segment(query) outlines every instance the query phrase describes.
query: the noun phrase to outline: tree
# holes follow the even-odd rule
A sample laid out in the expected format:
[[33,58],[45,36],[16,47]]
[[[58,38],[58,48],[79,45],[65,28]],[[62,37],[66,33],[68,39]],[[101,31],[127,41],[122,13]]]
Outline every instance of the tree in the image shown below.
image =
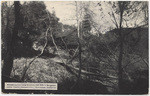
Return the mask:
[[[127,29],[129,26],[132,27],[136,27],[135,29],[139,27],[145,25],[144,26],[148,24],[142,21],[145,21],[145,16],[140,15],[143,17],[140,20],[140,22],[137,22],[137,18],[138,18],[140,17],[136,14],[138,14],[143,11],[142,6],[146,4],[143,2],[105,2],[107,3],[103,2],[102,3],[106,4],[106,6],[110,8],[108,14],[109,14],[111,19],[110,20],[114,25],[116,29],[116,35],[118,36],[119,44],[119,48],[118,52],[119,52],[117,63],[118,61],[118,92],[121,93],[122,93],[123,79],[123,74],[124,70],[122,64],[123,66],[124,55],[125,57],[124,53],[125,55],[124,47],[128,45],[125,45],[125,38],[130,35],[125,34],[123,30],[124,30],[125,26]],[[128,34],[132,33],[134,29],[130,31],[129,30]],[[136,23],[133,26],[132,22]],[[143,25],[141,25],[141,21],[142,23]],[[101,6],[100,2],[99,5]],[[131,47],[130,45],[129,47]],[[126,54],[128,54],[127,52]]]
[[19,1],[15,1],[14,3],[14,7],[15,21],[13,32],[11,35],[10,32],[11,31],[7,31],[5,32],[9,32],[9,35],[7,35],[8,37],[8,41],[6,41],[7,48],[6,46],[7,50],[6,48],[7,51],[6,56],[4,59],[4,63],[2,71],[2,76],[6,76],[9,77],[11,73],[13,65],[14,51],[15,51],[14,48],[16,43],[16,39],[19,29],[20,23],[19,19],[20,21],[20,2]]
[[[32,1],[34,2],[25,2],[21,5],[20,12],[20,17],[21,19],[19,20],[20,24],[19,26],[20,30],[16,38],[17,40],[15,48],[19,52],[15,52],[14,55],[16,57],[32,57],[38,54],[40,52],[38,52],[33,49],[33,45],[36,41],[37,42],[41,43],[39,44],[44,46],[45,42],[45,37],[44,39],[45,34],[42,32],[45,32],[47,27],[50,25],[51,25],[51,29],[56,32],[59,27],[57,25],[59,19],[53,14],[52,15],[49,11],[48,14],[50,14],[50,16],[51,22],[48,22],[47,12],[46,7],[44,3],[45,2],[36,2]],[[10,11],[9,11],[9,15],[7,15],[9,20],[8,26],[10,31],[12,31],[14,24],[14,11],[13,13],[14,7],[12,6]],[[49,35],[48,38],[48,45],[51,45],[51,39]],[[1,20],[4,21],[5,19]],[[4,11],[6,9],[5,7]],[[3,32],[5,33],[4,30]],[[39,38],[41,39],[36,39]],[[3,49],[5,50],[4,47]],[[7,8],[9,9],[9,7]],[[2,57],[4,57],[3,55]]]
[[8,6],[8,3],[7,2],[3,2],[2,5],[2,60],[4,56],[5,58],[5,54],[7,50],[7,44],[3,41],[10,42],[6,40],[10,40],[7,38],[10,38],[10,31],[9,33],[10,29],[9,26],[10,26],[9,22],[10,24],[10,18],[9,14],[10,16],[10,12],[12,8],[13,7]]
[[18,1],[14,1],[14,8],[15,20],[14,27],[12,31],[12,33],[10,30],[8,26],[9,26],[10,19],[9,18],[9,14],[11,7],[8,11],[7,16],[7,23],[5,33],[4,40],[3,42],[5,43],[4,46],[6,48],[5,50],[6,54],[5,52],[4,63],[2,69],[2,89],[4,90],[5,81],[6,82],[12,81],[10,77],[11,72],[13,67],[13,64],[14,54],[16,50],[15,49],[16,44],[17,40],[16,40],[18,32],[20,29],[20,24],[21,26],[20,21],[20,2]]
[[79,58],[78,56],[79,60],[79,67],[78,78],[77,82],[80,82],[81,71],[82,69],[81,68],[82,64],[82,60],[81,53],[82,55],[81,50],[81,45],[82,47],[81,42],[81,37],[82,39],[80,31],[80,27],[79,23],[80,25],[79,16],[78,12],[79,12],[78,2],[76,2],[76,16],[77,26],[78,38],[79,52]]

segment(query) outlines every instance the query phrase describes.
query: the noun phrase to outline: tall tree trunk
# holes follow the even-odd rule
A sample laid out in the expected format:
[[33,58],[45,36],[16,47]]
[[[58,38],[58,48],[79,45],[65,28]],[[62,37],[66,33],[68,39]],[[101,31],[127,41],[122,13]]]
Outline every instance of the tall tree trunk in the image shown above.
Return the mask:
[[[81,50],[81,45],[80,40],[78,41],[79,45],[79,68],[78,79],[80,79],[81,75],[81,69],[82,63]],[[80,38],[79,37],[79,39],[80,39]]]
[[[19,22],[20,18],[19,20],[20,16],[20,2],[18,1],[14,1],[14,9],[15,19],[14,28],[12,33],[10,32],[8,27],[10,26],[8,26],[9,22],[9,16],[8,18],[6,32],[7,32],[6,37],[6,55],[4,59],[4,64],[2,70],[2,77],[5,77],[9,78],[13,67],[14,52],[14,50],[16,39],[18,32],[20,24],[19,25],[20,20]],[[7,81],[3,78],[3,82]]]
[[[120,36],[120,48],[119,51],[118,66],[118,92],[121,93],[122,93],[122,66],[123,52],[123,38],[121,38],[122,37],[122,33]],[[121,30],[120,31],[121,33]]]
[[[80,80],[81,82],[80,78],[81,80],[81,68],[82,64],[81,51],[81,41],[80,43],[81,37],[80,31],[79,18],[79,14],[78,10],[79,12],[78,7],[78,3],[79,2],[75,1],[76,5],[76,11],[77,25],[77,30],[78,38],[79,52],[79,58],[78,56],[79,62],[79,70],[77,76],[77,80],[75,84],[70,88],[70,92],[72,92],[75,87],[78,87],[78,91],[79,89],[81,92],[82,87],[81,89],[82,85],[79,84],[81,84]],[[79,88],[79,86],[80,86],[80,87]]]
[[118,92],[119,94],[122,93],[122,79],[123,81],[122,75],[123,69],[122,71],[122,66],[123,52],[123,43],[124,37],[122,33],[122,23],[124,8],[124,2],[119,1],[120,17],[120,22],[119,27],[119,31],[120,45],[119,53],[118,64]]
[[78,7],[78,3],[76,1],[76,10],[77,14],[76,12],[77,22],[77,27],[78,37],[79,51],[79,58],[78,56],[79,60],[79,66],[78,79],[79,82],[81,75],[81,69],[82,63],[81,50],[81,41],[80,43],[81,38],[80,27],[79,21],[79,17],[78,10],[79,12]]

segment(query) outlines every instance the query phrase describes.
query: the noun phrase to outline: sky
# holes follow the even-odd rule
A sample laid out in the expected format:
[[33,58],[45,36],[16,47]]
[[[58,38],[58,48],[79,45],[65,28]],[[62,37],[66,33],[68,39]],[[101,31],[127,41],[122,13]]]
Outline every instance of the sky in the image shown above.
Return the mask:
[[[44,2],[47,8],[50,12],[55,11],[57,17],[59,18],[61,23],[71,25],[75,25],[76,23],[75,17],[76,15],[76,9],[75,2],[73,1],[46,1]],[[109,27],[111,23],[108,23],[108,21],[110,21],[110,18],[106,16],[108,15],[104,16],[109,19],[106,20],[101,18],[102,16],[99,11],[99,7],[96,6],[98,2],[94,1],[96,2],[91,2],[90,4],[90,8],[95,14],[93,18],[95,22],[96,20],[97,24],[98,22],[100,26],[101,25],[104,27],[100,27],[101,31],[107,31],[108,29],[108,25]],[[106,13],[107,12],[106,10],[108,9],[105,9]],[[86,0],[85,3],[87,3]]]
[[[55,11],[56,16],[58,17],[61,23],[71,25],[76,25],[76,10],[75,1],[44,1],[45,5],[46,5],[46,9],[50,11],[51,12]],[[112,12],[112,8],[109,8],[111,7],[106,4],[108,3],[102,2],[101,3],[101,7],[103,10],[104,11],[100,11],[100,7],[96,5],[100,1],[91,1],[93,2],[86,1],[82,2],[84,1],[81,2],[86,3],[90,3],[90,5],[89,9],[93,11],[94,14],[92,18],[93,18],[94,22],[97,23],[97,29],[101,31],[101,32],[105,32],[110,30],[110,26],[111,28],[115,28],[115,26],[112,21],[114,18],[107,13]],[[133,27],[136,20],[137,25],[138,24],[143,24],[139,22],[143,21],[143,15],[144,17],[143,13],[138,13],[134,15],[137,17],[134,19],[126,18],[131,20],[128,21],[128,27]],[[116,19],[118,22],[119,25],[119,20],[120,20],[118,15],[116,14],[115,15]],[[123,22],[123,26],[125,27],[126,26],[125,22]],[[82,3],[80,2],[79,2],[77,3]],[[80,15],[80,13],[77,14]]]
[[75,3],[72,1],[50,1],[52,2],[48,1],[46,1],[44,2],[47,7],[47,8],[50,12],[55,11],[56,15],[60,20],[60,22],[63,22],[61,23],[66,24],[72,25],[77,21],[74,20],[75,16],[76,12],[75,14],[75,8],[76,8],[73,4]]
[[[63,24],[74,25],[75,25],[76,21],[75,19],[76,17],[75,18],[76,13],[76,9],[75,2],[73,1],[45,1],[45,6],[46,4],[47,8],[50,12],[55,11],[56,15],[60,20]],[[101,2],[101,7],[102,9],[103,7],[103,11],[98,10],[101,8],[99,6],[97,6],[98,1],[92,1],[91,3],[90,1],[90,6],[89,9],[93,11],[94,15],[93,18],[93,20],[99,25],[97,26],[98,28],[101,32],[105,32],[110,30],[110,26],[111,28],[115,28],[115,25],[114,25],[112,20],[115,19],[107,13],[112,12],[112,8],[104,2]],[[137,23],[140,23],[142,20],[142,16],[143,16],[140,12],[140,16],[139,14],[137,14],[139,18],[133,19],[132,19],[128,22],[129,27],[133,27],[134,25],[135,19]],[[115,14],[116,19],[118,22],[119,25],[119,15]],[[122,23],[124,23],[123,26],[126,26],[125,22]],[[88,1],[84,1],[87,3],[89,3]],[[80,15],[79,12],[78,14]]]
[[[75,23],[77,21],[73,20],[73,19],[77,18],[75,17],[76,13],[75,8],[76,10],[75,2],[73,1],[45,1],[45,5],[46,5],[48,10],[51,12],[54,10],[56,14],[57,17],[60,18],[60,22],[62,22],[62,23],[71,25]],[[100,25],[103,25],[103,27],[112,26],[112,28],[114,24],[112,23],[112,19],[113,19],[111,15],[111,18],[109,14],[108,16],[108,12],[110,12],[113,10],[106,4],[108,3],[102,2],[101,5],[102,9],[103,7],[103,11],[98,10],[101,8],[96,5],[99,2],[97,1],[93,1],[91,2],[90,3],[90,8],[95,14],[93,18],[94,18],[95,22],[96,22]],[[136,17],[139,17],[135,19],[138,20],[135,22],[140,23],[142,21],[142,17],[143,17],[142,13],[136,15],[139,15]],[[129,24],[130,22],[129,27],[135,26],[133,25],[134,21],[135,20],[131,20],[130,19]],[[115,14],[115,16],[117,20],[118,21],[119,21],[119,17]],[[89,1],[84,1],[87,2]],[[125,27],[125,24],[124,25]]]

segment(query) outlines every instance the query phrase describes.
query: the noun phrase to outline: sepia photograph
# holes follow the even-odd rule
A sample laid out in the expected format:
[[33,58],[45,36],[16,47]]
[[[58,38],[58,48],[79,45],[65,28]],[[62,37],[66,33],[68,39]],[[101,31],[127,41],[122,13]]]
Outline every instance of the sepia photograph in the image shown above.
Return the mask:
[[132,94],[137,95],[147,95],[149,92],[149,23],[149,1],[1,1],[1,84],[2,94],[67,94],[90,95],[94,94],[99,95],[115,95],[122,94],[128,95]]

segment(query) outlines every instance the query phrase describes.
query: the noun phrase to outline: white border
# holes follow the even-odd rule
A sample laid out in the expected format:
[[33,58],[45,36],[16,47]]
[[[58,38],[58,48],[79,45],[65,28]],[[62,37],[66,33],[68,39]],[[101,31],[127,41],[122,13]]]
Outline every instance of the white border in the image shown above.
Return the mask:
[[[150,1],[148,0],[18,0],[21,1]],[[20,96],[24,96],[29,95],[36,96],[51,95],[51,94],[5,94],[1,93],[2,91],[1,89],[0,96],[17,96],[15,95]],[[54,96],[60,96],[58,95],[62,96],[60,95],[65,96],[71,96],[74,94],[66,95],[68,94],[64,95],[63,94],[59,94],[55,95],[57,94],[52,94]],[[93,95],[73,95],[76,96],[95,96]],[[0,0],[1,1],[19,1],[17,0]],[[0,27],[1,25],[1,17],[2,16],[0,15]],[[116,96],[114,95],[104,95],[107,96]],[[1,88],[1,79],[0,81],[0,90]],[[149,17],[150,15],[150,7],[149,8]],[[1,66],[2,65],[0,64],[0,72],[1,70]],[[144,96],[149,96],[149,94],[147,95],[141,95]],[[150,87],[150,81],[149,83],[149,89]],[[125,96],[130,96],[128,95],[122,95]],[[0,35],[0,40],[1,38],[1,33]],[[150,23],[150,18],[148,18],[149,20]],[[149,49],[150,47],[150,43],[149,44]],[[100,96],[104,96],[102,95],[97,95]],[[142,96],[140,95],[135,95],[138,96]],[[150,36],[150,34],[149,32],[149,38]],[[150,42],[150,38],[149,39],[149,43]],[[149,72],[149,76],[150,78],[150,74]],[[1,58],[1,54],[0,56],[0,58]],[[150,27],[149,30],[150,32]],[[1,48],[1,43],[0,46]],[[150,55],[150,50],[149,53]],[[150,61],[150,56],[149,59]],[[1,2],[0,5],[1,6]],[[150,6],[150,4],[148,5]],[[1,14],[1,11],[0,12],[0,13]],[[0,62],[1,63],[1,60],[0,61]],[[0,75],[1,77],[1,73]],[[0,52],[1,53],[1,50]],[[150,70],[150,67],[149,68]],[[0,8],[1,9],[1,7]]]

